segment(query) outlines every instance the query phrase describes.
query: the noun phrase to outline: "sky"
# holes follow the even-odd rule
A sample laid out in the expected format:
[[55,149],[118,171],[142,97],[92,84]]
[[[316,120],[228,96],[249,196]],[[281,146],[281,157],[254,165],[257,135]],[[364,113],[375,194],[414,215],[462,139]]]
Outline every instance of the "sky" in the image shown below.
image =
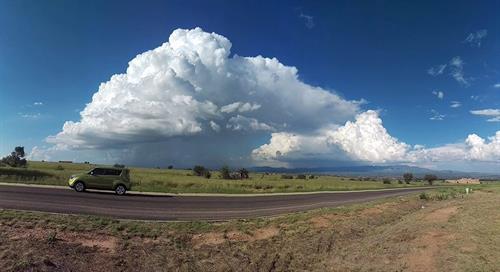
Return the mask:
[[491,172],[500,173],[500,19],[496,14],[500,7],[498,1],[325,1],[20,1],[0,1],[0,154],[9,154],[15,146],[24,146],[31,159],[89,161],[99,163],[124,163],[132,165],[159,166],[173,165],[186,167],[201,163],[213,167],[222,165],[300,167],[356,165],[405,164],[438,169]]

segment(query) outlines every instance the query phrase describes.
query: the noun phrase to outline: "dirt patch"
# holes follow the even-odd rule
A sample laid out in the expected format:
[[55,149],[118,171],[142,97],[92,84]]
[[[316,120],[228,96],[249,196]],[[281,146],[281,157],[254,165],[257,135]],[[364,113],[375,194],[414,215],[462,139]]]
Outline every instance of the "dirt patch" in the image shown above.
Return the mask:
[[255,240],[263,240],[271,238],[278,235],[279,233],[279,229],[275,227],[269,227],[265,228],[258,229],[254,232],[254,236],[253,236]]
[[66,239],[62,238],[68,242],[73,242],[82,244],[83,246],[90,247],[96,247],[102,250],[107,250],[113,252],[115,252],[116,247],[117,243],[117,239],[113,237],[101,236],[97,236],[99,237],[74,237],[72,240],[71,237],[67,237]]
[[446,244],[453,239],[453,235],[444,232],[434,231],[430,231],[419,237],[414,240],[413,243],[415,246],[414,250],[405,257],[408,262],[408,266],[410,271],[427,272],[438,271],[437,260],[440,255],[440,251],[446,248]]
[[332,226],[332,221],[327,218],[323,216],[317,216],[319,217],[314,217],[309,220],[309,221],[315,229],[316,228],[320,229],[323,228],[328,228]]
[[452,207],[449,207],[438,209],[432,212],[425,217],[424,220],[431,223],[443,223],[448,222],[449,218],[458,212],[458,207],[454,206],[450,206]]
[[72,243],[76,243],[86,247],[97,247],[98,249],[113,252],[115,251],[117,244],[117,238],[108,235],[104,235],[89,233],[64,232],[50,231],[45,229],[37,228],[32,229],[24,229],[21,231],[18,230],[8,238],[14,240],[34,239],[39,241],[44,240],[53,240],[53,242]]
[[381,214],[388,209],[393,207],[396,204],[392,203],[382,203],[384,204],[377,205],[373,207],[364,209],[360,212],[361,217],[362,216],[373,216]]
[[226,233],[218,232],[213,232],[198,234],[193,236],[191,240],[194,248],[198,249],[205,245],[218,245],[224,243],[225,241],[236,242],[251,242],[259,240],[263,240],[271,238],[279,234],[280,230],[276,227],[268,227],[255,230],[252,235],[238,231],[230,231]]
[[222,233],[208,232],[210,233],[205,233],[194,235],[191,240],[192,244],[193,244],[193,248],[197,249],[205,245],[216,245],[221,244],[225,241],[224,234]]

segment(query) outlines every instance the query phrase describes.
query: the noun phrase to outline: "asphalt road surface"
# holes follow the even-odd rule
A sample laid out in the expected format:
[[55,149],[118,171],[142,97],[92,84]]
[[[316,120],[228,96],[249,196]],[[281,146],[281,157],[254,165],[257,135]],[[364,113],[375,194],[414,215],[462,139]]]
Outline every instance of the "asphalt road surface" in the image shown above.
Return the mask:
[[113,193],[93,192],[78,193],[72,190],[61,188],[44,188],[0,185],[0,209],[12,209],[36,211],[70,214],[80,214],[106,216],[123,219],[150,220],[221,220],[275,215],[326,207],[333,207],[351,203],[362,202],[387,197],[398,196],[421,191],[426,189],[399,189],[374,191],[352,192],[321,193],[288,195],[258,196],[237,197],[228,196],[150,196],[129,194],[124,196],[118,196]]

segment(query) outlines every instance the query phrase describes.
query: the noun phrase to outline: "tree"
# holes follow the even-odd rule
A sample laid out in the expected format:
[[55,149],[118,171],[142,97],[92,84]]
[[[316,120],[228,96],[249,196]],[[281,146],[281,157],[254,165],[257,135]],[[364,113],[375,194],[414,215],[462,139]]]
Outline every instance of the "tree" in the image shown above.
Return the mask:
[[1,159],[1,163],[6,164],[12,167],[22,167],[26,166],[27,162],[25,158],[24,158],[26,154],[25,155],[24,147],[18,146],[17,146],[11,154]]
[[405,173],[403,176],[403,178],[406,184],[410,184],[410,183],[413,179],[413,174],[411,173]]
[[424,180],[425,180],[430,184],[428,185],[433,185],[433,182],[438,179],[436,175],[432,174],[427,174],[424,176]]
[[15,146],[15,151],[13,151],[17,154],[15,155],[21,158],[25,157],[25,154],[24,147],[18,146],[16,148]]
[[173,169],[173,165],[170,165],[166,168],[170,169]]

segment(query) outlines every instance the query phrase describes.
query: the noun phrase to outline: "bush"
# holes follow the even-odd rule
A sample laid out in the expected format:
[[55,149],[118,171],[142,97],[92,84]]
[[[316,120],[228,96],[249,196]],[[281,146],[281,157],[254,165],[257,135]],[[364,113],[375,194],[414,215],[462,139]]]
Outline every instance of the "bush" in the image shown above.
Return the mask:
[[313,175],[310,175],[309,178],[310,179],[314,179],[317,178]]
[[398,184],[403,184],[403,181],[402,180],[398,180]]
[[48,244],[55,244],[53,243],[57,242],[57,232],[53,231],[52,231],[47,234],[46,240]]
[[296,178],[299,179],[306,179],[307,178],[306,175],[302,174],[299,174],[299,176],[298,174]]
[[166,168],[170,169],[173,169],[173,165],[170,165]]
[[383,184],[391,184],[392,183],[390,179],[386,178],[383,179]]
[[203,175],[205,178],[210,179],[211,178],[211,174],[210,171],[206,170]]
[[241,179],[248,179],[249,177],[249,171],[247,169],[243,168],[242,168],[238,170]]
[[19,178],[37,179],[38,178],[52,177],[53,175],[49,173],[37,170],[26,169],[10,168],[1,168],[0,171],[0,175],[11,176],[15,176]]
[[64,170],[63,166],[59,165],[56,167],[56,170],[60,170],[60,171]]
[[290,175],[283,174],[282,176],[281,174],[281,179],[293,179],[293,177],[294,176]]
[[228,166],[223,166],[220,170],[220,175],[222,179],[231,179],[231,175],[230,170]]
[[420,192],[419,198],[423,200],[429,200],[430,198],[428,194],[424,192],[422,192],[421,194]]
[[207,170],[204,166],[198,165],[197,165],[193,167],[193,172],[195,176],[203,176],[204,174]]

